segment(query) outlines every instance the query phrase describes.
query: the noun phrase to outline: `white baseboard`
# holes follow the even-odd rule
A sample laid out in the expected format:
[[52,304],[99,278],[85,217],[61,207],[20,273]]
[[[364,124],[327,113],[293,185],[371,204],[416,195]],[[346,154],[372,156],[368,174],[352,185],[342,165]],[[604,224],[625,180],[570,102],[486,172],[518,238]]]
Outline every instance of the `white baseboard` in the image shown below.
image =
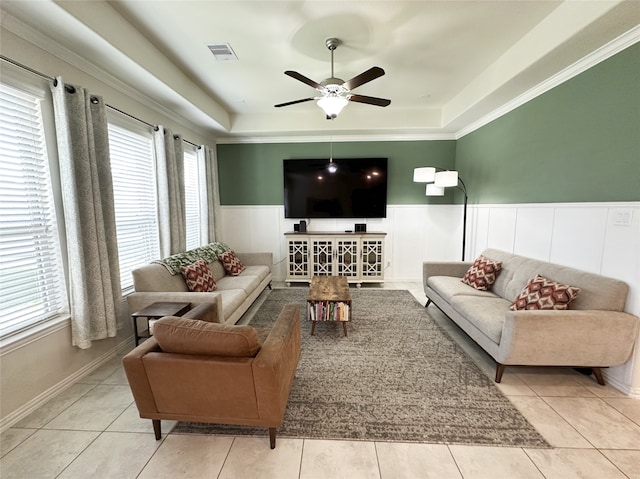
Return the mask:
[[607,374],[606,369],[602,370],[606,383],[612,387],[620,391],[624,394],[631,398],[640,399],[640,388],[630,388],[628,384],[621,383],[617,378],[610,376],[612,375]]
[[3,432],[33,412],[45,403],[65,390],[84,377],[88,375],[114,357],[123,350],[127,350],[131,348],[133,341],[133,335],[128,337],[108,351],[71,375],[51,387],[5,417],[0,418],[0,432]]

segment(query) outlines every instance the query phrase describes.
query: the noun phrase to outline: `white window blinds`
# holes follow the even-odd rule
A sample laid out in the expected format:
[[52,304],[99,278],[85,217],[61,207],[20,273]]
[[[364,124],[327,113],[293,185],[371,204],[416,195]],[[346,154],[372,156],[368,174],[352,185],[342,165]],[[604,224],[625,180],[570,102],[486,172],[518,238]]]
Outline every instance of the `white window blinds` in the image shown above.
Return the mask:
[[65,312],[68,308],[52,192],[49,167],[40,102],[41,98],[0,83],[0,321],[0,337],[11,334]]
[[119,261],[120,266],[122,290],[124,294],[132,291],[133,283],[131,271],[160,257],[157,213],[156,184],[152,135],[150,131],[138,131],[134,128],[126,128],[109,120],[109,136],[110,154],[113,182]]
[[186,227],[186,246],[187,250],[201,246],[201,196],[202,192],[201,181],[201,172],[195,148],[190,148],[185,145],[184,154],[185,199]]

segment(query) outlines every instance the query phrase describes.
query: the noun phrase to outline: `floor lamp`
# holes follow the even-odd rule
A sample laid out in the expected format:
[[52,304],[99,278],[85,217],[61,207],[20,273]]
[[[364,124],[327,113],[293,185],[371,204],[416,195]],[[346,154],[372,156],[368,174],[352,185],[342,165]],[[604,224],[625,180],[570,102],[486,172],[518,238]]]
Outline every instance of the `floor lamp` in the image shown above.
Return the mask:
[[466,237],[467,211],[468,197],[466,187],[463,181],[459,176],[457,171],[441,170],[439,172],[437,167],[421,167],[414,169],[413,181],[418,182],[427,183],[426,188],[426,196],[443,196],[446,187],[455,187],[462,191],[464,195],[463,223],[462,244],[462,261],[465,261]]

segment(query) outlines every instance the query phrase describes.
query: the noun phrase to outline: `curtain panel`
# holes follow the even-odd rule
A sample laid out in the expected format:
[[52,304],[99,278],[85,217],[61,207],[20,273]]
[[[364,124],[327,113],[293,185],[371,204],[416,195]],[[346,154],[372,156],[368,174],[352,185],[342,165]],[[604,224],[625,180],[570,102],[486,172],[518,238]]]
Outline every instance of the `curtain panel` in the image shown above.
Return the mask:
[[153,134],[156,157],[156,169],[158,200],[158,217],[160,233],[160,253],[163,258],[177,253],[184,252],[186,248],[186,222],[184,180],[184,161],[183,142],[180,135],[175,135],[168,129],[158,126]]
[[116,336],[120,315],[121,293],[113,191],[109,152],[108,130],[105,105],[101,97],[91,94],[83,88],[64,84],[61,77],[57,77],[52,86],[63,204],[67,242],[71,310],[72,344],[82,349],[90,348],[93,341]]
[[207,203],[206,218],[208,242],[220,241],[221,216],[218,176],[217,156],[215,151],[206,145],[201,145],[197,152],[199,161],[203,163],[205,168],[205,178]]

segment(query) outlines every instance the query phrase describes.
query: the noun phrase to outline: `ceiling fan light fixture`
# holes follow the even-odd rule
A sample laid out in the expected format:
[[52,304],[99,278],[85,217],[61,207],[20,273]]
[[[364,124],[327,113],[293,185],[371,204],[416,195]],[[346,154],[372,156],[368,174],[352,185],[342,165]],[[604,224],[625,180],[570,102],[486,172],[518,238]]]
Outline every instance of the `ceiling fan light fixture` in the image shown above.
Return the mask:
[[347,105],[348,101],[346,98],[338,96],[326,96],[321,98],[317,101],[317,105],[323,110],[327,117],[335,118],[339,115],[343,108]]

